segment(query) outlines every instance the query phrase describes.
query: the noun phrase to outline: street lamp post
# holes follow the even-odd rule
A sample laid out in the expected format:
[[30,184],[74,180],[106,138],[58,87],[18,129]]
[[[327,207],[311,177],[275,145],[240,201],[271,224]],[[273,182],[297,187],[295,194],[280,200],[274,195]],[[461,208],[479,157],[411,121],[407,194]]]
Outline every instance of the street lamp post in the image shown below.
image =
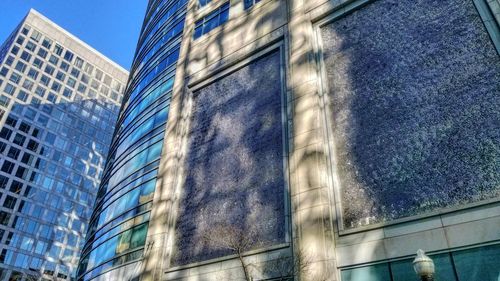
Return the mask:
[[434,281],[434,278],[435,268],[433,260],[427,256],[423,250],[419,249],[417,252],[417,256],[413,262],[413,266],[415,271],[422,281]]

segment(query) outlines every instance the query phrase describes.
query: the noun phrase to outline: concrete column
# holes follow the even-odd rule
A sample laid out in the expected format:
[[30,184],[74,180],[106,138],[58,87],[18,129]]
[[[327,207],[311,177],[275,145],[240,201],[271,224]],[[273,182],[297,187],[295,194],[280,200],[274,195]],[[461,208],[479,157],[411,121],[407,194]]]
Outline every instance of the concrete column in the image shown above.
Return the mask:
[[336,273],[333,237],[334,233],[333,225],[332,200],[328,180],[328,148],[325,127],[325,121],[324,103],[319,86],[319,72],[317,67],[314,43],[316,39],[312,23],[309,17],[307,1],[299,0],[291,0],[289,7],[289,19],[288,30],[289,34],[290,94],[290,106],[293,112],[291,142],[291,184],[293,237],[295,252],[300,251],[310,265],[301,275],[299,280],[337,280]]

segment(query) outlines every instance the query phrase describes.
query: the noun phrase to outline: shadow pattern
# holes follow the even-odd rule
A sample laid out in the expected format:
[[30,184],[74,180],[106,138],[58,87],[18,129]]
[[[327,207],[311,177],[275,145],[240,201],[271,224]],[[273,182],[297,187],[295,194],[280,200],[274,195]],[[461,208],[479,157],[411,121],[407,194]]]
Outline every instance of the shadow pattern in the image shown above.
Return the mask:
[[176,242],[177,248],[173,258],[173,265],[181,265],[224,256],[232,253],[222,247],[208,243],[204,238],[221,225],[229,225],[253,234],[252,248],[282,243],[285,239],[284,208],[283,133],[281,90],[280,59],[279,52],[274,52],[201,89],[193,94],[193,103],[186,168],[187,174],[176,227]]
[[324,48],[324,57],[331,110],[331,117],[337,165],[336,172],[340,183],[345,228],[349,228],[411,216],[445,207],[455,206],[500,196],[500,85],[500,59],[471,0],[379,0],[323,27],[321,32]]

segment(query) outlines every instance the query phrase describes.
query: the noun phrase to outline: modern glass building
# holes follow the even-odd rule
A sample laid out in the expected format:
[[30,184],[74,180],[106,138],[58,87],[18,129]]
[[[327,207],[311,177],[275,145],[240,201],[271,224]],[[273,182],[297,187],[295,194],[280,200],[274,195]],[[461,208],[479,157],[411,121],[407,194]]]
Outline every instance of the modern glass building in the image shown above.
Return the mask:
[[87,241],[83,249],[78,275],[78,280],[91,280],[98,277],[103,280],[110,280],[109,274],[104,274],[111,269],[125,265],[129,268],[133,268],[136,261],[141,260],[144,254],[154,192],[159,174],[159,163],[165,137],[171,97],[174,83],[176,66],[181,44],[186,12],[187,0],[182,1],[150,1],[124,97],[109,155],[87,234]]
[[75,280],[79,256],[83,246],[88,225],[118,113],[128,72],[36,11],[31,10],[2,46],[0,53],[0,254],[0,280]]
[[500,132],[499,125],[500,91],[500,2],[483,0],[348,0],[342,1],[304,0],[156,0],[149,3],[123,103],[78,272],[78,280],[298,280],[385,281],[418,280],[411,264],[418,249],[424,249],[436,264],[436,280],[471,281],[498,280],[500,252]]

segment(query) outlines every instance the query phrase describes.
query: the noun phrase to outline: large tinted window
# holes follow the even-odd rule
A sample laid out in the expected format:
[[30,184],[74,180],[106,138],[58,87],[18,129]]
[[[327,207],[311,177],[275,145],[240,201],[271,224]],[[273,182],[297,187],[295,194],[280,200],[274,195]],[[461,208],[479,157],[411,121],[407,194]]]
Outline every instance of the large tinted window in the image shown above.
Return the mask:
[[[466,250],[449,253],[434,255],[430,255],[435,265],[435,271],[434,280],[439,281],[496,281],[500,280],[500,269],[499,265],[500,255],[500,244],[487,246]],[[412,259],[355,268],[341,271],[342,281],[420,281],[413,268]]]

